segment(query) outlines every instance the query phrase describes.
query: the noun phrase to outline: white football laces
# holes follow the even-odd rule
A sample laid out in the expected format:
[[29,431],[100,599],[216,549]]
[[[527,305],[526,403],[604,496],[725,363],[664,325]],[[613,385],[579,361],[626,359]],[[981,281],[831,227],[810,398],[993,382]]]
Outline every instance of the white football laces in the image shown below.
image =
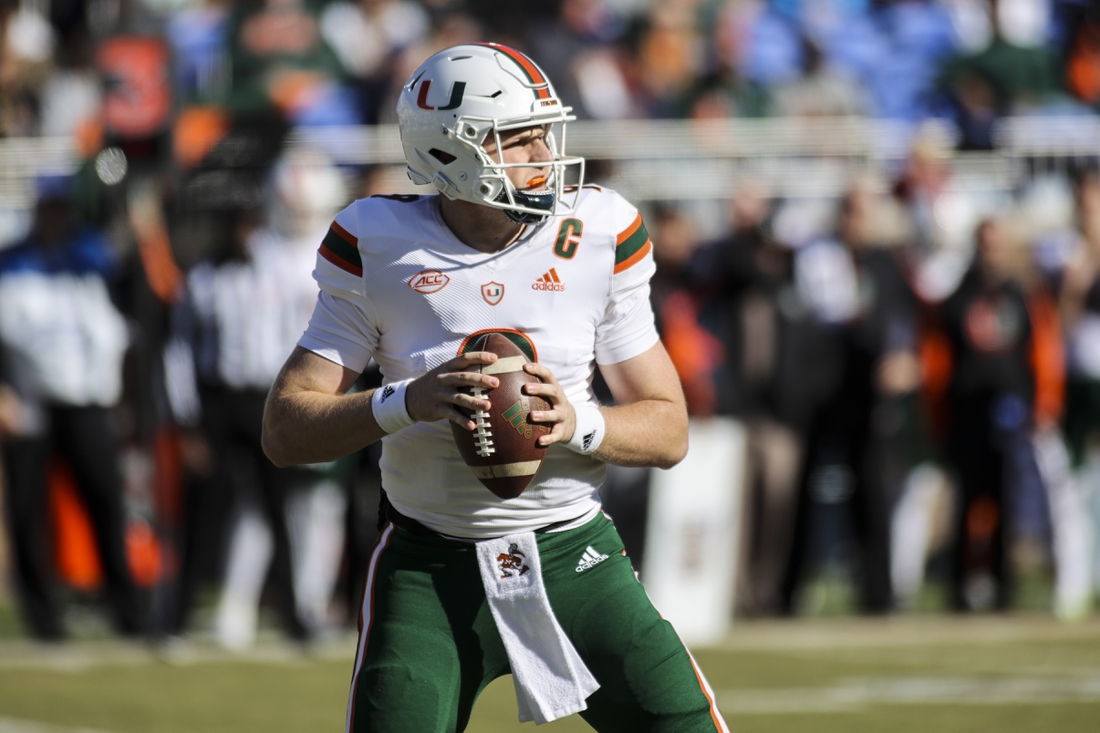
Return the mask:
[[[483,458],[491,456],[495,451],[489,413],[480,409],[472,413],[472,417],[475,421],[476,427],[474,431],[476,455]],[[485,397],[485,389],[481,387],[471,387],[472,395],[479,400]]]

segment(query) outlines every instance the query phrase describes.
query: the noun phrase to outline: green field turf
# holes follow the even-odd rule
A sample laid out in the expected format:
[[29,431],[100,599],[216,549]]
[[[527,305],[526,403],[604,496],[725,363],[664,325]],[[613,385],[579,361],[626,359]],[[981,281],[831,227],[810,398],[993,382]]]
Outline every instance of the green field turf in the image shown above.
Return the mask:
[[[733,731],[780,733],[844,732],[849,733],[991,731],[1010,733],[1100,731],[1100,617],[1076,624],[1061,624],[1041,613],[1020,613],[1010,616],[961,617],[924,615],[878,619],[822,618],[776,622],[738,622],[727,641],[718,647],[694,650]],[[270,637],[244,655],[230,655],[197,638],[168,652],[106,640],[85,639],[48,649],[15,638],[0,642],[0,733],[223,733],[318,733],[342,730],[354,639],[347,637],[306,654]],[[492,684],[477,704],[469,732],[504,733],[535,730],[533,723],[518,724],[510,677]],[[576,717],[537,727],[555,733],[590,730]]]

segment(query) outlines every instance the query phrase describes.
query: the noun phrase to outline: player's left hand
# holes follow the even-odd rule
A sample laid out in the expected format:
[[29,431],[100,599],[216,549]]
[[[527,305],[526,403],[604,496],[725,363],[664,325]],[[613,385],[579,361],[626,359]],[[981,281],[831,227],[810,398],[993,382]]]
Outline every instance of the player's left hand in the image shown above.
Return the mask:
[[557,442],[566,442],[571,439],[576,425],[575,411],[565,394],[563,389],[549,368],[539,363],[532,362],[524,365],[525,371],[540,378],[542,383],[529,383],[524,387],[526,394],[542,397],[550,403],[552,409],[543,411],[532,411],[529,418],[532,422],[550,424],[552,432],[539,438],[539,444],[545,447]]

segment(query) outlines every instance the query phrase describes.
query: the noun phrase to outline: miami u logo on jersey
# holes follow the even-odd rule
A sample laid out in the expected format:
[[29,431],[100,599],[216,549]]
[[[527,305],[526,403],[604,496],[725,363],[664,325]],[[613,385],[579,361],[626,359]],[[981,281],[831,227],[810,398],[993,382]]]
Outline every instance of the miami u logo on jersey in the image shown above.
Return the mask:
[[505,288],[503,284],[492,281],[481,286],[481,293],[484,300],[491,305],[495,306],[500,303],[504,296]]
[[421,84],[417,100],[418,107],[427,110],[449,110],[457,108],[462,103],[466,82],[454,82],[451,91],[450,99],[447,106],[437,107],[433,107],[427,103],[427,98],[432,80],[424,80]]

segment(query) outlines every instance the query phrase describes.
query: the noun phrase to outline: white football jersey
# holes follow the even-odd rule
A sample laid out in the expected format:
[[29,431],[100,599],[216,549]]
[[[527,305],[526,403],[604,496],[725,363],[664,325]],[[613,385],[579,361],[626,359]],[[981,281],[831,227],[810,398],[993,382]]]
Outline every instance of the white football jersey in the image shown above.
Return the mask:
[[[338,214],[319,251],[314,275],[321,288],[318,305],[299,345],[354,371],[362,371],[373,356],[387,383],[419,376],[461,353],[474,336],[489,331],[503,332],[555,375],[573,404],[595,400],[591,386],[595,363],[616,364],[648,351],[658,340],[649,299],[649,281],[655,269],[651,243],[638,211],[614,191],[586,185],[572,215],[549,217],[501,252],[486,254],[470,248],[454,236],[441,217],[437,196],[377,196],[357,201]],[[516,499],[501,500],[480,484],[461,458],[447,420],[415,424],[383,438],[382,484],[396,510],[446,535],[479,539],[521,532],[594,513],[599,506],[598,489],[607,474],[604,463],[555,444],[526,491]]]

